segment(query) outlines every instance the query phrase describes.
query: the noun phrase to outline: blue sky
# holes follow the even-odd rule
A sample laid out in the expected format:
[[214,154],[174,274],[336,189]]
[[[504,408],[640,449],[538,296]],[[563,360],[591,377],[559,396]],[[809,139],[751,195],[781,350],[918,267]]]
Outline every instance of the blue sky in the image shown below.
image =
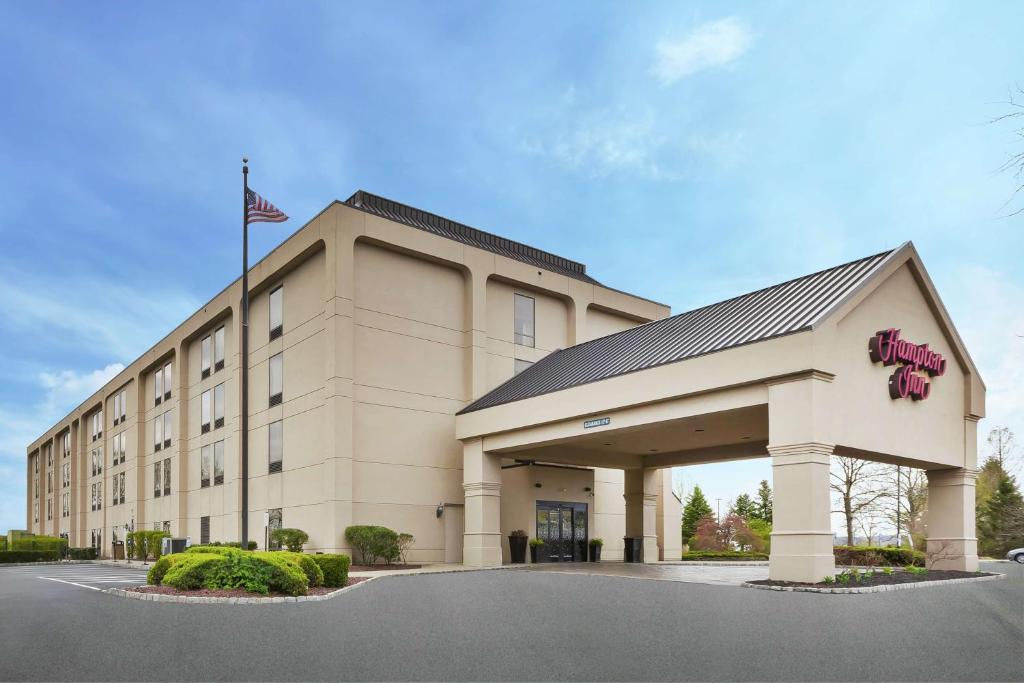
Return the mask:
[[[363,188],[586,262],[592,275],[612,286],[669,303],[678,312],[914,240],[988,385],[989,414],[982,431],[1001,423],[1024,433],[1024,318],[1024,214],[1006,219],[1013,180],[996,169],[1020,144],[1007,125],[987,125],[1014,84],[1024,82],[1024,6],[1019,3],[563,3],[270,3],[5,3],[0,6],[3,105],[0,109],[0,310],[0,529],[24,527],[24,446],[236,276],[238,268],[239,157],[250,155],[252,186],[295,218],[286,224],[261,226],[252,237],[256,259],[331,201]],[[766,461],[684,469],[683,482],[725,502],[770,475]]]

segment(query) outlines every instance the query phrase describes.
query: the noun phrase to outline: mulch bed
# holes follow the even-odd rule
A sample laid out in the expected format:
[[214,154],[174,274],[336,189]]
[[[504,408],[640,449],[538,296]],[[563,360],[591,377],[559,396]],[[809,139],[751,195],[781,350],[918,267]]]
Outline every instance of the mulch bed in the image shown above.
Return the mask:
[[820,588],[851,588],[924,582],[954,579],[975,578],[996,575],[988,572],[972,572],[948,570],[930,570],[923,574],[913,574],[899,569],[890,574],[877,572],[868,579],[862,571],[860,582],[851,580],[844,584],[837,582],[830,584],[821,582],[811,583],[765,580],[758,580],[750,581],[751,584],[774,586],[798,586]]
[[396,570],[417,569],[422,567],[422,565],[416,564],[402,564],[380,565],[358,565],[354,564],[349,567],[349,571],[383,571]]
[[[143,585],[123,588],[125,591],[152,594],[173,595],[196,597],[253,598],[263,598],[288,597],[283,594],[273,593],[266,595],[246,592],[242,589],[210,589],[182,590],[169,586]],[[328,594],[340,589],[333,587],[324,587],[312,587],[308,589],[307,596],[315,596]],[[345,587],[349,587],[367,580],[367,577],[349,577]]]

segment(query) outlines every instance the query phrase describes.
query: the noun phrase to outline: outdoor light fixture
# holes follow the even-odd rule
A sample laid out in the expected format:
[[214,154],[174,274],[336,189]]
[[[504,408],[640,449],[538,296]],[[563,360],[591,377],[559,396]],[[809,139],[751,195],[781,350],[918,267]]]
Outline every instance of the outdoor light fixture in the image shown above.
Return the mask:
[[534,484],[535,488],[542,488],[542,484],[539,482],[538,482]]
[[702,428],[697,428],[693,431],[698,432],[703,432],[706,430]]
[[584,487],[584,492],[591,492],[592,490],[592,488],[590,487]]
[[443,514],[444,510],[444,503],[440,503],[437,505],[436,512],[436,516],[437,518],[441,518]]

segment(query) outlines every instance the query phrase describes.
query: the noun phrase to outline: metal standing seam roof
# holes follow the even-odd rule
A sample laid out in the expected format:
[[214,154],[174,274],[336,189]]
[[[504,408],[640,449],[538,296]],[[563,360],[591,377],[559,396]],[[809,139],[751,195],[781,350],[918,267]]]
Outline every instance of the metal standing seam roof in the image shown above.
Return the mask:
[[756,342],[762,341],[809,329],[847,295],[864,283],[894,250],[890,250],[717,303],[642,325],[553,352],[461,410],[459,414],[471,412]]
[[585,264],[578,262],[453,221],[449,219],[359,189],[343,203],[349,206],[484,250],[596,285],[601,283],[587,275]]

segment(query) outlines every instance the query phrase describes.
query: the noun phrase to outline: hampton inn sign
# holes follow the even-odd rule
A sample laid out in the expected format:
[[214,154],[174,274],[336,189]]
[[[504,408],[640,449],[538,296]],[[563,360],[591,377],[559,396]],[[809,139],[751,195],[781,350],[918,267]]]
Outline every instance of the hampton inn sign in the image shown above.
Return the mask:
[[932,387],[926,377],[916,373],[923,370],[930,378],[945,374],[946,361],[942,355],[929,349],[928,343],[920,345],[901,339],[899,329],[890,328],[878,332],[869,340],[868,349],[872,362],[880,362],[886,366],[901,364],[890,377],[888,383],[890,398],[897,399],[910,397],[914,401],[928,399]]

